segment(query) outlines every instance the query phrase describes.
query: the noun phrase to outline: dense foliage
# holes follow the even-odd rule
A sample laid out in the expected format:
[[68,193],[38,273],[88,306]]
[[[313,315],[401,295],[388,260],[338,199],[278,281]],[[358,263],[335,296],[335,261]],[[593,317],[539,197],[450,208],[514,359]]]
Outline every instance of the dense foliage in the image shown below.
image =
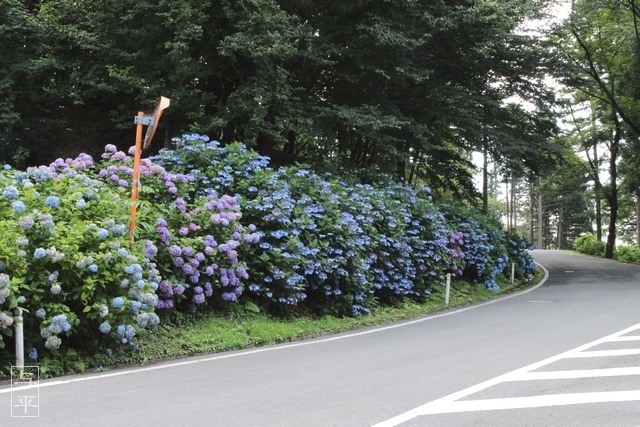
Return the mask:
[[595,235],[589,232],[583,234],[577,238],[574,244],[574,249],[578,252],[590,255],[600,256],[604,256],[605,252],[605,242],[599,241]]
[[134,336],[145,328],[155,327],[166,311],[224,310],[231,304],[244,304],[247,309],[286,314],[298,312],[340,315],[362,315],[378,304],[394,303],[405,298],[426,299],[433,287],[442,285],[447,272],[496,290],[496,280],[510,262],[516,263],[518,277],[529,277],[534,271],[527,245],[506,235],[498,224],[471,211],[435,206],[428,188],[416,191],[381,174],[353,175],[317,174],[303,166],[271,169],[266,158],[236,143],[225,147],[196,134],[176,140],[176,147],[142,162],[139,214],[134,235],[127,234],[132,157],[109,144],[99,163],[84,154],[75,159],[57,160],[48,167],[30,168],[24,172],[6,168],[0,176],[2,220],[0,224],[0,272],[1,346],[10,337],[13,308],[25,310],[25,334],[30,356],[82,349],[93,351],[121,344],[136,347]]
[[622,2],[607,0],[580,0],[571,3],[570,15],[556,30],[558,50],[564,58],[565,66],[558,77],[566,86],[569,125],[565,138],[583,158],[587,160],[585,169],[592,184],[591,205],[595,206],[595,233],[598,240],[606,240],[605,253],[606,258],[614,258],[616,244],[620,241],[631,241],[640,242],[637,225],[640,220],[636,204],[639,203],[640,161],[638,146],[640,139],[640,122],[638,73],[640,69],[640,9],[636,0]]
[[[554,57],[542,37],[519,30],[525,21],[537,18],[549,0],[526,2],[520,0],[423,2],[404,0],[311,1],[305,0],[136,1],[112,0],[99,6],[88,0],[29,1],[1,0],[0,13],[0,150],[12,165],[24,160],[38,164],[53,160],[46,156],[72,156],[92,141],[108,140],[125,147],[132,116],[142,106],[151,109],[160,95],[173,99],[161,125],[167,146],[172,135],[191,130],[215,136],[224,143],[242,141],[283,165],[323,157],[361,167],[375,165],[407,179],[427,178],[436,192],[445,189],[466,196],[473,194],[472,166],[463,152],[474,149],[487,149],[499,163],[536,169],[550,156],[547,137],[553,130],[553,97],[543,81]],[[508,104],[515,95],[529,101],[531,109]],[[39,150],[45,135],[55,141],[48,150]],[[93,146],[82,149],[96,156],[102,147]]]

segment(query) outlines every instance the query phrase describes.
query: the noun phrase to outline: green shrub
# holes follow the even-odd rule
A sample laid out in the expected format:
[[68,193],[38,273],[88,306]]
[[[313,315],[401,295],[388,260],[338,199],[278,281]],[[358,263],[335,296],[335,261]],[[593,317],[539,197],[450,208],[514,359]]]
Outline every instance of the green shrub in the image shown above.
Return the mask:
[[589,255],[600,256],[604,256],[605,250],[605,243],[601,241],[598,241],[595,235],[588,232],[583,234],[577,238],[574,244],[574,248],[577,252]]
[[[118,192],[85,175],[84,170],[93,164],[89,156],[81,155],[78,159],[58,162],[49,167],[30,168],[25,172],[6,169],[0,176],[0,210],[3,218],[0,222],[0,316],[5,318],[18,308],[24,311],[25,348],[31,361],[38,360],[38,352],[45,354],[58,350],[86,348],[95,350],[119,343],[134,345],[132,339],[141,329],[157,325],[159,320],[153,309],[157,301],[154,288],[158,273],[145,256],[145,245],[143,241],[130,244],[128,236],[129,205],[125,190]],[[11,339],[9,329],[0,324],[0,349]]]
[[615,259],[619,261],[624,262],[640,264],[640,246],[636,245],[632,245],[628,246],[621,246],[617,247],[614,256]]

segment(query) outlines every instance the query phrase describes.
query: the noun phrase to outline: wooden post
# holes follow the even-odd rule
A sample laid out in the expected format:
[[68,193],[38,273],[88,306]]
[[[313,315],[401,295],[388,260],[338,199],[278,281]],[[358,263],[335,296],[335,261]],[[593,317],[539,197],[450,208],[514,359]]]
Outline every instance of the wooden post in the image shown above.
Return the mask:
[[[142,145],[142,140],[143,124],[139,122],[136,127],[136,138],[135,145],[134,164],[132,182],[132,194],[131,198],[132,200],[130,210],[130,223],[129,227],[130,235],[130,243],[133,243],[134,239],[134,231],[136,226],[137,206],[140,172],[140,165]],[[144,117],[144,112],[138,112],[137,117]]]

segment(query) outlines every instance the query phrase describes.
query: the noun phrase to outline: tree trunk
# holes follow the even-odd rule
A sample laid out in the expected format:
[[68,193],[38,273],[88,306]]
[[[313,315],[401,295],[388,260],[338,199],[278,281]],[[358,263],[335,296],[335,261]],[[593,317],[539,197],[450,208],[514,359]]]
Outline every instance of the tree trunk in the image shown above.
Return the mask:
[[515,234],[517,231],[517,217],[516,194],[516,181],[515,176],[512,171],[511,176],[511,204],[512,226],[512,230]]
[[511,223],[510,206],[509,187],[508,182],[505,182],[505,191],[506,211],[507,231],[510,232],[511,230]]
[[297,136],[295,132],[291,130],[287,134],[287,143],[285,149],[286,154],[292,159],[294,159],[295,153],[295,148]]
[[533,181],[529,183],[530,199],[529,222],[529,238],[532,243],[534,240],[534,225],[535,203],[535,197]]
[[542,182],[542,177],[539,177],[538,200],[538,238],[537,236],[538,242],[538,248],[544,249],[543,232],[543,205]]
[[338,152],[343,155],[347,153],[348,149],[347,134],[346,126],[340,122],[336,124],[336,135],[338,143]]
[[484,158],[483,163],[483,172],[482,193],[482,208],[485,215],[488,211],[488,149],[485,141],[483,148],[483,154]]
[[560,250],[562,249],[562,244],[563,224],[563,207],[561,204],[560,209],[560,211],[558,219],[557,242],[557,249]]
[[414,157],[413,161],[411,164],[410,172],[408,182],[410,184],[412,184],[417,174],[417,171],[419,167],[422,155],[422,151],[419,149]]
[[[599,174],[594,181],[595,202],[596,228],[596,236],[598,241],[602,241],[602,199],[601,201],[602,188],[599,177]],[[593,150],[594,160],[594,164],[598,166],[598,158],[597,145],[594,145]],[[598,174],[597,169],[593,172]]]
[[614,255],[616,237],[616,225],[618,213],[618,198],[617,175],[617,156],[619,148],[619,144],[622,136],[622,131],[620,123],[615,112],[612,114],[615,125],[615,134],[610,147],[609,172],[611,181],[609,191],[607,191],[607,200],[610,208],[609,225],[607,240],[605,248],[605,258],[612,259]]
[[400,155],[396,162],[396,174],[399,179],[404,182],[406,179],[406,172],[407,166],[406,161],[404,156],[409,150],[408,144],[403,144],[399,143],[396,147],[401,154]]
[[636,193],[636,243],[639,247],[640,245],[640,191],[639,189]]

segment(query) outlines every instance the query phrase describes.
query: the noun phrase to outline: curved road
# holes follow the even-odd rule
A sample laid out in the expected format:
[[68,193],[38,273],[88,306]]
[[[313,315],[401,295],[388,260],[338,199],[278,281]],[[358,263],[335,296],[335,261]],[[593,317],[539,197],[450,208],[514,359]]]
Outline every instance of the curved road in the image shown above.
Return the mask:
[[[133,369],[122,369],[99,374],[42,381],[37,389],[0,387],[0,425],[93,426],[310,426],[537,426],[640,426],[640,267],[560,252],[535,250],[534,257],[550,274],[542,286],[480,305],[388,326],[285,345],[192,358]],[[28,409],[21,406],[32,393],[38,404],[39,418],[10,417]]]

